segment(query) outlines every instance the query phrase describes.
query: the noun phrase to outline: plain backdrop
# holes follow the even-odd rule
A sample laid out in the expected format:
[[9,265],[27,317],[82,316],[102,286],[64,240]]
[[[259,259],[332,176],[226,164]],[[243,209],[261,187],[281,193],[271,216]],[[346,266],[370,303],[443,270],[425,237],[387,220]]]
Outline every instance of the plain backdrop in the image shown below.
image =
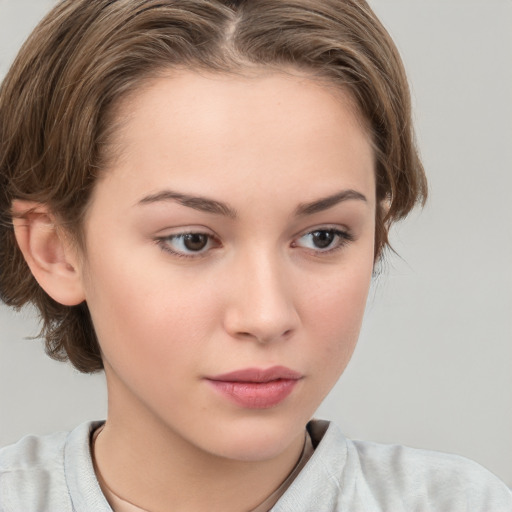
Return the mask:
[[[426,208],[392,230],[392,242],[400,257],[390,255],[373,285],[360,342],[350,366],[317,414],[339,422],[349,437],[402,444],[461,454],[478,461],[512,486],[512,57],[512,4],[511,0],[375,0],[370,2],[394,38],[402,54],[411,82],[419,144],[430,182],[430,199]],[[81,375],[65,364],[53,362],[44,355],[41,341],[25,339],[39,331],[30,310],[17,315],[0,305],[0,445],[11,443],[27,433],[43,433],[70,429],[82,421],[105,418],[106,398],[103,375]],[[0,0],[0,78],[4,74],[26,36],[53,2],[46,0]]]

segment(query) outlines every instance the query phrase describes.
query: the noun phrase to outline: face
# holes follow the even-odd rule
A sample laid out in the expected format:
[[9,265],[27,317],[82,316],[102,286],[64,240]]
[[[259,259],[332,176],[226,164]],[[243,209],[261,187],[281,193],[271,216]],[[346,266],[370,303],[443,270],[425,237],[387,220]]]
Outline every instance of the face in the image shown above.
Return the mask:
[[133,96],[121,109],[122,124],[116,143],[120,157],[106,170],[96,187],[85,221],[86,251],[82,276],[84,291],[102,349],[109,392],[109,414],[144,421],[205,452],[240,460],[253,460],[276,456],[303,432],[305,425],[345,368],[357,341],[373,267],[375,220],[374,160],[369,141],[347,96],[307,78],[289,74],[263,73],[248,78],[184,72],[157,80]]

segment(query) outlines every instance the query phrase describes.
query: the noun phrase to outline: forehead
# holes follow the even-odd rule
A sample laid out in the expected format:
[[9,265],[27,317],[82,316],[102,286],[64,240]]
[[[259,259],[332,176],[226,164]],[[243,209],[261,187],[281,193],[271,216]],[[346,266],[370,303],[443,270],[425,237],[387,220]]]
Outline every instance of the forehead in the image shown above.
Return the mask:
[[[366,124],[351,93],[346,89],[324,78],[315,77],[297,70],[288,69],[256,68],[243,73],[231,74],[182,70],[172,70],[146,82],[121,102],[116,110],[118,125],[133,130],[141,127],[145,121],[153,122],[168,116],[166,129],[171,129],[172,120],[176,120],[174,126],[183,137],[187,135],[186,129],[194,128],[189,134],[206,135],[205,142],[217,133],[219,138],[236,125],[245,128],[240,137],[253,134],[249,129],[265,125],[269,128],[284,124],[287,118],[290,126],[296,126],[292,133],[298,133],[300,128],[328,132],[333,123],[366,132]],[[119,134],[129,139],[129,133],[120,129]]]
[[262,71],[245,75],[205,74],[189,71],[180,71],[152,80],[121,103],[118,109],[119,128],[115,137],[116,159],[104,175],[107,181],[123,175],[123,190],[135,200],[142,190],[151,193],[166,185],[189,192],[211,192],[226,200],[233,192],[232,187],[238,187],[238,193],[255,193],[254,185],[261,189],[264,182],[269,190],[285,186],[292,192],[298,179],[313,181],[321,175],[327,193],[331,187],[364,188],[367,193],[374,188],[374,158],[369,138],[350,95],[341,89],[297,73]]

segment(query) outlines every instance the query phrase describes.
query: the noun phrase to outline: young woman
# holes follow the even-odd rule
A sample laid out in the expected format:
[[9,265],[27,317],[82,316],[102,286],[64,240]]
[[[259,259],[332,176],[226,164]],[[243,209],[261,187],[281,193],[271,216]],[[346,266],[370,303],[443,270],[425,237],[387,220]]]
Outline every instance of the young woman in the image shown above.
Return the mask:
[[425,177],[413,143],[407,84],[396,48],[366,3],[360,0],[117,0],[62,0],[36,28],[6,77],[0,92],[1,261],[0,292],[4,302],[16,308],[32,302],[41,312],[48,354],[70,362],[82,372],[105,371],[109,398],[108,420],[83,424],[70,433],[27,438],[0,451],[0,511],[331,511],[511,511],[512,495],[500,481],[478,465],[461,458],[398,447],[348,441],[334,424],[311,420],[311,416],[346,367],[357,340],[373,269],[387,243],[387,229],[426,197]]

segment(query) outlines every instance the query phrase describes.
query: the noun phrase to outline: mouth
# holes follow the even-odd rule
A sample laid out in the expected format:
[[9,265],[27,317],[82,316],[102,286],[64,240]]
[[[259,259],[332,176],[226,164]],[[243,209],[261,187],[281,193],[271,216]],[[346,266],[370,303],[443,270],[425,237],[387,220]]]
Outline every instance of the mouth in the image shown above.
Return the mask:
[[265,409],[274,407],[281,403],[292,393],[299,381],[303,379],[303,375],[291,369],[281,366],[276,366],[268,369],[249,368],[210,377],[205,379],[220,395],[239,406],[244,408],[255,409]]

